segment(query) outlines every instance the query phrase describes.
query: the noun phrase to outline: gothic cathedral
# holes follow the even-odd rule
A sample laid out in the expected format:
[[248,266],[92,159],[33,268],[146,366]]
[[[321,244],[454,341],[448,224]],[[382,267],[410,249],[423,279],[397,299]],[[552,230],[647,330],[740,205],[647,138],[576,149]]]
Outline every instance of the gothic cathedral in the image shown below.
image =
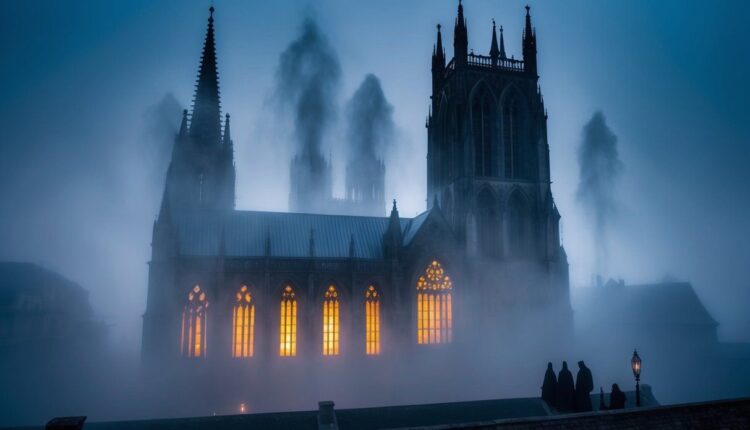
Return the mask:
[[427,196],[430,207],[414,218],[400,217],[395,200],[386,217],[382,183],[386,168],[382,161],[365,179],[347,171],[347,187],[376,188],[361,216],[341,215],[320,205],[330,184],[327,160],[314,160],[323,192],[312,190],[311,172],[295,170],[302,158],[292,159],[290,208],[296,212],[281,213],[235,210],[235,168],[229,116],[221,117],[213,13],[211,9],[191,112],[185,111],[175,142],[160,211],[154,224],[146,310],[143,318],[142,359],[150,368],[210,372],[245,366],[265,375],[285,371],[287,363],[307,363],[309,372],[335,363],[370,366],[397,362],[408,355],[439,357],[496,347],[531,323],[552,340],[572,328],[567,258],[559,240],[559,215],[552,197],[545,108],[538,84],[536,35],[527,6],[521,60],[506,56],[502,27],[497,31],[493,22],[489,55],[478,55],[468,49],[467,23],[460,1],[454,29],[453,59],[447,61],[439,25],[432,57],[432,94],[427,126]]

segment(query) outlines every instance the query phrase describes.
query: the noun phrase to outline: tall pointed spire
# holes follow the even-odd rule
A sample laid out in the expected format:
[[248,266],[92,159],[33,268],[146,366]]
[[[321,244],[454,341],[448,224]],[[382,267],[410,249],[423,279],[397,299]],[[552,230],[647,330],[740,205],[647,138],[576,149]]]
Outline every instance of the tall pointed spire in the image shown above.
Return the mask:
[[444,57],[444,49],[442,43],[441,29],[441,25],[437,23],[437,36],[436,51],[436,55]]
[[530,8],[527,4],[526,8],[525,26],[523,36],[523,47],[524,68],[526,72],[533,75],[537,75],[537,63],[536,56],[537,52],[536,41],[536,36],[531,23]]
[[223,137],[222,142],[226,149],[232,146],[231,136],[230,131],[230,115],[226,113],[225,117],[225,121]]
[[464,17],[462,1],[459,0],[458,8],[458,12],[455,24],[454,33],[454,60],[456,66],[462,66],[466,64],[468,60],[468,35],[466,21]]
[[490,56],[492,61],[492,65],[495,66],[498,64],[498,60],[500,55],[500,51],[498,47],[498,43],[496,33],[496,24],[494,18],[492,21],[492,34],[491,43]]
[[219,88],[213,17],[214,7],[210,6],[208,23],[198,75],[193,103],[193,109],[190,127],[190,135],[200,144],[219,144],[221,139],[221,128]]

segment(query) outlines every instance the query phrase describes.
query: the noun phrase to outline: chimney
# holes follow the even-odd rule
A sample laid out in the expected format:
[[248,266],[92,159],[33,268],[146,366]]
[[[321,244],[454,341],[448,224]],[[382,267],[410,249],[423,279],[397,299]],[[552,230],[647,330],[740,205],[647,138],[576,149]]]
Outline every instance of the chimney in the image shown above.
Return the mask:
[[334,409],[334,401],[319,401],[318,418],[318,430],[338,430],[338,426],[336,417]]
[[87,416],[76,416],[74,417],[58,417],[54,418],[47,423],[45,427],[46,430],[79,430],[83,429]]

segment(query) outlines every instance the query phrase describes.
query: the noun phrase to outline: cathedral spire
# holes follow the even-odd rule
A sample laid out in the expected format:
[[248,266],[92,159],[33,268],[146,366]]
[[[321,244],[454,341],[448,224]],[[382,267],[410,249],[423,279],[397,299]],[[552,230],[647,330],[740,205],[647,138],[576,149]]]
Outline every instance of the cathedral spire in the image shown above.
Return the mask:
[[492,62],[493,66],[497,65],[500,54],[500,49],[499,51],[496,30],[496,24],[494,18],[492,21],[492,33],[491,44],[490,55]]
[[466,64],[468,60],[468,35],[466,21],[464,17],[462,1],[459,0],[458,8],[458,12],[455,24],[454,33],[454,60],[456,66],[462,66]]
[[439,57],[440,56],[444,57],[444,49],[442,43],[441,29],[441,25],[437,23],[437,34],[436,53]]
[[225,117],[225,121],[223,137],[222,143],[226,149],[230,149],[232,146],[232,142],[230,132],[230,115],[226,113]]
[[190,135],[200,144],[219,144],[221,139],[220,102],[217,64],[213,18],[214,8],[212,5],[209,9],[210,13],[196,85],[193,103],[193,109],[190,127]]
[[537,75],[537,61],[536,57],[537,53],[536,40],[536,36],[531,23],[530,8],[527,4],[526,8],[525,26],[523,36],[523,50],[524,68],[526,72],[533,75]]

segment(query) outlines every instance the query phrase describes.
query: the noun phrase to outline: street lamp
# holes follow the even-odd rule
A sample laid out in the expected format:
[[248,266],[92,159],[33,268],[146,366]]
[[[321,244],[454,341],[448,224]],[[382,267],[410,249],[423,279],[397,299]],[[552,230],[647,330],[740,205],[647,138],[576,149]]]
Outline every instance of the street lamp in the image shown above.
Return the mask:
[[640,382],[641,364],[641,359],[638,354],[636,349],[631,360],[631,366],[636,382],[636,406],[639,407],[641,406],[640,391],[639,380]]

